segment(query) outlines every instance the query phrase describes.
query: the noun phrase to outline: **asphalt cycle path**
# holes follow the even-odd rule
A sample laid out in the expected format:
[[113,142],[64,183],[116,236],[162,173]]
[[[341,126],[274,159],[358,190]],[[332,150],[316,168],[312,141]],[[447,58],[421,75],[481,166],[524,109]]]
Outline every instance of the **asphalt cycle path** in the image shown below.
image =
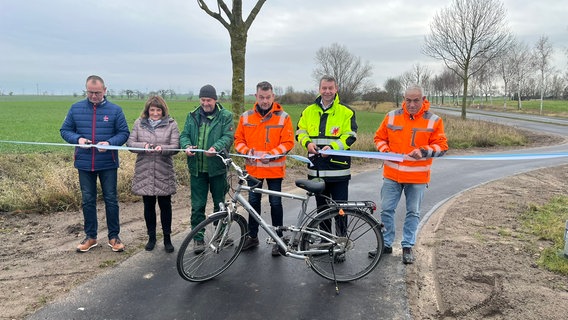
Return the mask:
[[[340,293],[336,296],[334,284],[312,272],[302,260],[279,257],[273,258],[270,254],[271,245],[262,242],[267,238],[263,230],[259,235],[261,243],[257,249],[241,253],[236,262],[224,273],[212,280],[202,283],[190,283],[180,278],[175,267],[176,256],[159,251],[149,253],[143,251],[98,277],[72,290],[66,297],[47,305],[28,319],[383,319],[411,319],[408,309],[405,282],[405,267],[401,261],[400,237],[404,217],[402,200],[397,210],[397,237],[392,255],[384,255],[376,269],[366,277],[357,281],[339,284]],[[436,159],[433,166],[432,179],[423,202],[421,225],[446,201],[464,191],[490,181],[544,167],[566,164],[568,158],[538,160],[477,161],[465,160]],[[378,160],[376,169],[354,176],[350,184],[350,200],[372,200],[378,203],[382,178]],[[567,121],[559,124],[537,122],[484,115],[468,114],[468,118],[479,117],[488,120],[507,123],[518,127],[567,136]],[[568,143],[564,145],[525,149],[516,153],[539,153],[568,152]],[[299,203],[284,201],[285,223],[295,223]],[[177,248],[187,233],[177,235],[174,239]],[[265,218],[270,214],[262,213]]]

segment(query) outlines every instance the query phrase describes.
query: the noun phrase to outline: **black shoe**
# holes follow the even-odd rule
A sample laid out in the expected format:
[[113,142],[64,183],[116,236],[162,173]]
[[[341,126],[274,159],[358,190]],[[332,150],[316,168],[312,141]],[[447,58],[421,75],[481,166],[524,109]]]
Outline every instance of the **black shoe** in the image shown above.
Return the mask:
[[415,257],[412,251],[412,248],[408,247],[404,247],[406,248],[403,248],[403,257],[402,257],[404,265],[405,264],[411,264],[415,261]]
[[274,244],[271,251],[271,255],[274,257],[280,256],[279,246],[276,244]]
[[[392,254],[393,250],[392,247],[385,246],[383,249],[382,253],[385,254]],[[371,251],[370,250],[368,254],[369,258],[374,258],[376,255],[377,251],[375,250]]]
[[174,252],[175,249],[171,241],[170,235],[164,235],[164,244],[165,250],[167,253],[171,253]]
[[194,253],[196,254],[200,254],[204,252],[205,250],[205,242],[202,240],[195,240],[194,245]]
[[247,236],[246,235],[244,244],[242,250],[243,251],[248,250],[252,248],[256,247],[260,244],[259,243],[258,237],[253,237]]
[[148,251],[152,251],[154,249],[156,242],[156,237],[154,236],[155,237],[150,236],[148,241],[146,245],[145,246],[145,250]]

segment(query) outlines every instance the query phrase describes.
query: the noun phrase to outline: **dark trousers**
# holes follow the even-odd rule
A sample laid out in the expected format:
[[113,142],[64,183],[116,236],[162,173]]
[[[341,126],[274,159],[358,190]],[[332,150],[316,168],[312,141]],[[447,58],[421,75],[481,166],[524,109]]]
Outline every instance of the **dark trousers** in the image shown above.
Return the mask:
[[[325,189],[322,194],[327,196],[334,200],[339,201],[344,201],[348,200],[348,196],[349,180],[339,181],[333,182],[325,181]],[[347,229],[347,217],[343,216],[339,216],[335,218],[336,231],[336,235],[341,236],[345,236]],[[320,212],[328,208],[326,200],[324,197],[316,195],[316,202],[319,212]],[[321,226],[324,231],[331,232],[331,220],[327,219],[322,222]]]
[[[272,226],[283,226],[283,209],[281,197],[273,196],[269,195],[269,200],[271,211],[271,216]],[[257,213],[261,214],[261,200],[262,194],[251,192],[249,192],[249,202]],[[264,180],[266,180],[266,183],[269,190],[281,192],[282,178],[275,178],[273,179],[261,179],[261,185],[257,187],[261,188]],[[258,234],[259,224],[255,219],[249,216],[248,222],[249,236],[256,238]],[[282,237],[282,231],[277,231],[278,236]],[[248,185],[250,186],[254,184],[249,180]]]
[[171,195],[166,196],[143,196],[144,210],[144,216],[147,228],[148,235],[155,235],[157,222],[156,221],[156,199],[160,210],[160,217],[162,228],[163,234],[167,235],[171,234],[172,214]]
[[[224,201],[225,195],[228,190],[226,178],[226,173],[216,176],[210,177],[208,173],[198,173],[198,176],[192,175],[190,179],[191,197],[191,216],[190,220],[192,228],[193,229],[200,223],[205,220],[205,210],[208,196],[208,192],[211,192],[214,207],[213,210],[215,212],[220,210],[219,203]],[[202,240],[203,235],[199,235],[194,239],[198,240]]]

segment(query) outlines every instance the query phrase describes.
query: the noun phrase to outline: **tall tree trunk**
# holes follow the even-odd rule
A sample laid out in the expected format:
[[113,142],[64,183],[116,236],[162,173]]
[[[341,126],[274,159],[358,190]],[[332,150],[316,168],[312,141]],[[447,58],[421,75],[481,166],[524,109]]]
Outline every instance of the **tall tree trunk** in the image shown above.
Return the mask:
[[245,102],[244,101],[245,77],[245,68],[247,33],[242,30],[233,30],[230,35],[231,41],[231,57],[233,70],[232,79],[232,108],[235,120],[238,121],[239,117],[244,111]]
[[463,78],[464,82],[463,87],[462,104],[461,120],[466,120],[466,112],[467,100],[468,88],[468,84],[469,80],[467,76]]

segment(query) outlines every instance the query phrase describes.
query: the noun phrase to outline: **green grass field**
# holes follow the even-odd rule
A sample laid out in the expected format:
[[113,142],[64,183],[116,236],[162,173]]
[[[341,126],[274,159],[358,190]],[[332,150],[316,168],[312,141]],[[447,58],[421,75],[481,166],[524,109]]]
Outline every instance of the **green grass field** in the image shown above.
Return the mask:
[[[11,121],[5,121],[0,128],[0,140],[8,140],[38,142],[65,143],[58,132],[71,104],[82,98],[62,96],[61,97],[15,96],[10,97],[4,96],[0,98],[0,112],[7,115],[13,114]],[[181,100],[175,100],[167,101],[171,114],[178,123],[179,129],[183,129],[184,122],[187,114],[198,106],[199,102],[194,99],[193,101]],[[357,111],[357,120],[359,127],[359,132],[371,134],[377,129],[385,113],[362,111]],[[145,100],[124,100],[108,99],[122,107],[130,129],[144,107]],[[45,152],[49,151],[56,152],[69,149],[64,147],[43,146],[10,144],[0,143],[0,152],[9,153]],[[306,107],[303,105],[285,105],[283,109],[290,114],[295,127],[302,111]],[[230,102],[223,105],[230,109]],[[251,108],[253,104],[248,104],[246,108]]]

